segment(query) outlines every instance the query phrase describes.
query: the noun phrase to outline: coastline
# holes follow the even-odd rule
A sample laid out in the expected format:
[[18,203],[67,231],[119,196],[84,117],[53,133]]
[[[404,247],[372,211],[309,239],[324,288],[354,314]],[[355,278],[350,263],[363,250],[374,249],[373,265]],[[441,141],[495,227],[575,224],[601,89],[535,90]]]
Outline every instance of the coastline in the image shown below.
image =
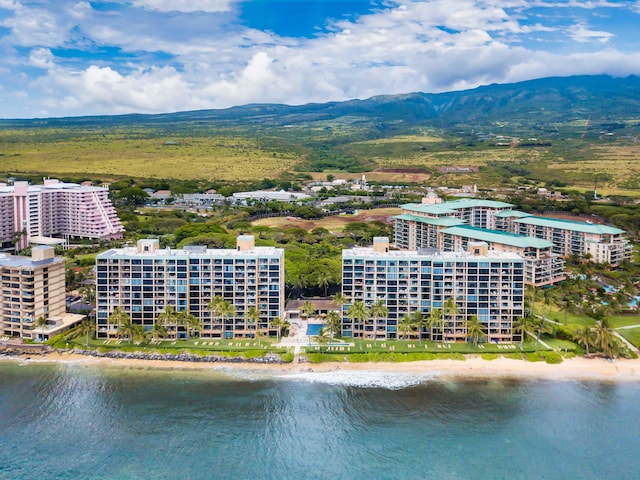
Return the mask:
[[478,355],[467,355],[464,360],[430,360],[410,362],[375,362],[361,363],[339,362],[288,364],[277,364],[217,362],[189,362],[170,360],[126,359],[89,356],[70,352],[53,352],[35,357],[24,355],[0,358],[0,361],[54,364],[71,364],[85,366],[99,366],[109,368],[123,368],[163,370],[203,370],[216,371],[247,370],[283,376],[305,373],[356,372],[376,372],[382,374],[402,374],[429,375],[460,380],[479,380],[495,378],[510,379],[572,381],[590,380],[595,381],[640,382],[640,359],[619,359],[610,361],[599,358],[588,358],[578,357],[564,360],[561,364],[549,364],[542,362],[529,362],[501,357],[494,360],[484,360]]

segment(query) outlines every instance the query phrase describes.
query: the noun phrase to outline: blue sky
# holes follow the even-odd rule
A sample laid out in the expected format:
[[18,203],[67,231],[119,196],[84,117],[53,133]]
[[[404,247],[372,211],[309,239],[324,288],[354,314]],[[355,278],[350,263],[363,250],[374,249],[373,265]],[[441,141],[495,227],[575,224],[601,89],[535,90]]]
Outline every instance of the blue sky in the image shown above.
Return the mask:
[[602,73],[620,76],[640,73],[640,0],[197,0],[0,0],[0,118],[22,118],[131,113],[154,113],[225,107],[250,103],[276,103],[299,104],[341,100],[415,91],[438,92],[545,77]]

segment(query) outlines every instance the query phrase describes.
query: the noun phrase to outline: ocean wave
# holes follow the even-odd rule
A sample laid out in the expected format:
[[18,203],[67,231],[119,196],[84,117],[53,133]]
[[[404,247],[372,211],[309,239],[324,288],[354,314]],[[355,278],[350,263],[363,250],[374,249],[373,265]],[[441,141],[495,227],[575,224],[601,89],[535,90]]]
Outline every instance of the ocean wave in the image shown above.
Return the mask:
[[302,381],[340,386],[356,387],[361,388],[380,388],[392,390],[399,390],[425,384],[433,381],[439,377],[438,372],[420,373],[399,373],[362,370],[358,371],[304,372],[279,376],[280,379]]

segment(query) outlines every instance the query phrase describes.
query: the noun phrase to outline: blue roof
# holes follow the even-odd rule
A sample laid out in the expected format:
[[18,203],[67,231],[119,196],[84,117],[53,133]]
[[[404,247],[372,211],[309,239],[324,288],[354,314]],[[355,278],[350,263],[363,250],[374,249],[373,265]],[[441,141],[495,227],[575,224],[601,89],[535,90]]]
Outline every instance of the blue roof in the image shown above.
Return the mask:
[[624,234],[625,231],[617,228],[605,225],[592,223],[537,216],[529,216],[515,220],[517,223],[561,229],[586,233],[603,234]]

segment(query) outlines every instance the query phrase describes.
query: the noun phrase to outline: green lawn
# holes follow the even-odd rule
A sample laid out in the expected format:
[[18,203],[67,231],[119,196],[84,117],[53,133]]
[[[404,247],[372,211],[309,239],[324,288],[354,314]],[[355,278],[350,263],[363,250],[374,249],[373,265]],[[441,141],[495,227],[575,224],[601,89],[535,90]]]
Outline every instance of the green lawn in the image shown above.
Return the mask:
[[631,343],[638,348],[640,348],[640,327],[637,328],[621,330],[619,330],[618,333]]

